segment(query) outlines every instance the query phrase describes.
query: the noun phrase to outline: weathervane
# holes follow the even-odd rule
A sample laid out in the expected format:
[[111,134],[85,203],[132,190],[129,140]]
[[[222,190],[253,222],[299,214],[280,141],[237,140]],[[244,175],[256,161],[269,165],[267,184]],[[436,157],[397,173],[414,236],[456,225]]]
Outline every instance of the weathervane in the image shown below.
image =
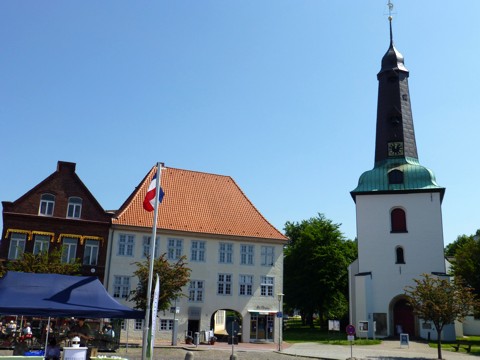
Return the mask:
[[388,5],[388,16],[389,14],[388,18],[390,22],[392,21],[393,17],[392,17],[394,5],[393,4],[391,1],[392,0],[388,0],[387,7]]

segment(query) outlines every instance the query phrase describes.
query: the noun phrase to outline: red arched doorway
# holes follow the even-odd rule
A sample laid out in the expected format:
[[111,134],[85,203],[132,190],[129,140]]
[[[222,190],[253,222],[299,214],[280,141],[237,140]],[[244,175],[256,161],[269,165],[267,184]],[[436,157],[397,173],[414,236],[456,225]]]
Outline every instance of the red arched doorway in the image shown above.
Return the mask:
[[407,333],[412,338],[415,334],[415,322],[413,313],[412,309],[408,304],[406,299],[399,299],[395,304],[393,309],[394,327],[394,333],[397,337],[400,331],[402,333]]

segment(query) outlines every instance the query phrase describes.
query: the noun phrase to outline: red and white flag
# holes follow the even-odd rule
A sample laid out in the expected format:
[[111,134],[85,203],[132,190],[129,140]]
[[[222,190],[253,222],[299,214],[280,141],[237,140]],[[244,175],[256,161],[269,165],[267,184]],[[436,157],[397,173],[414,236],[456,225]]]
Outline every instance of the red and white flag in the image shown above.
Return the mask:
[[[156,189],[156,178],[157,174],[155,174],[152,179],[148,188],[145,198],[143,202],[143,206],[145,210],[150,212],[154,210],[155,201]],[[164,196],[164,192],[162,188],[160,186],[159,203],[163,202],[162,201]]]

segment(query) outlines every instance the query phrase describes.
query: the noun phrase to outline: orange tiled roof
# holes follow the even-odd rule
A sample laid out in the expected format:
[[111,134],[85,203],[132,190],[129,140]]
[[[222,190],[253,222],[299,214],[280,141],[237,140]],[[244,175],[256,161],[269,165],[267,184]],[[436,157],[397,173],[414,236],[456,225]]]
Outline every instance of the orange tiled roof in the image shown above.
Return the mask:
[[[160,229],[201,233],[271,239],[286,241],[286,237],[282,234],[264,218],[249,200],[231,177],[200,172],[171,168],[166,168],[161,171],[161,185],[165,193],[164,198],[158,209],[157,227]],[[153,167],[135,190],[117,212],[113,220],[113,224],[146,227],[152,228],[153,218],[153,212],[148,212],[143,209],[143,201],[156,167]]]

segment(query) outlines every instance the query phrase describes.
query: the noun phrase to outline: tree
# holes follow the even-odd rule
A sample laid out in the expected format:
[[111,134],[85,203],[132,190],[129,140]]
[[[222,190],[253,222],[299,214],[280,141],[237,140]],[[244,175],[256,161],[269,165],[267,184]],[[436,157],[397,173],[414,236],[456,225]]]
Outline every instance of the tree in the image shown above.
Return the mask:
[[471,314],[478,305],[471,288],[464,285],[460,278],[456,277],[453,281],[449,278],[442,278],[426,274],[423,274],[421,279],[414,279],[416,286],[406,286],[405,293],[408,297],[408,302],[413,309],[414,314],[426,321],[431,321],[434,325],[437,331],[437,339],[438,359],[442,359],[441,348],[441,333],[445,325],[451,324],[456,320],[462,322],[467,315]]
[[355,242],[347,241],[339,229],[340,225],[329,220],[322,214],[318,214],[318,216],[298,223],[287,222],[285,226],[285,232],[290,241],[285,249],[284,270],[284,283],[285,301],[290,308],[298,309],[303,314],[302,318],[308,325],[313,326],[313,315],[318,312],[322,317],[335,318],[341,318],[348,313],[348,266],[356,257],[357,252]]
[[462,235],[458,236],[456,240],[445,247],[445,256],[450,257],[455,257],[457,250],[463,246],[465,244],[473,240],[475,236],[480,236],[480,229],[477,231],[475,235]]
[[[475,236],[466,237],[464,234],[465,239],[462,240],[461,244],[456,248],[454,261],[452,261],[452,270],[454,275],[463,279],[467,285],[473,288],[476,295],[480,297],[480,240]],[[476,232],[479,234],[480,230]]]
[[50,251],[41,252],[37,254],[29,253],[23,253],[19,259],[8,262],[6,266],[3,270],[17,271],[31,273],[48,273],[68,275],[80,275],[81,265],[80,259],[76,258],[74,262],[68,263],[62,262],[62,248],[55,248]]
[[[186,256],[181,257],[176,263],[169,263],[164,254],[154,260],[154,264],[153,275],[158,274],[160,281],[160,292],[158,306],[158,311],[163,310],[167,310],[174,299],[181,296],[182,287],[188,283],[191,270],[186,267]],[[150,260],[149,258],[143,262],[135,262],[137,269],[133,274],[138,277],[139,281],[136,289],[131,291],[130,298],[136,304],[135,308],[146,310],[146,305]],[[153,300],[154,286],[152,286],[151,297]]]

